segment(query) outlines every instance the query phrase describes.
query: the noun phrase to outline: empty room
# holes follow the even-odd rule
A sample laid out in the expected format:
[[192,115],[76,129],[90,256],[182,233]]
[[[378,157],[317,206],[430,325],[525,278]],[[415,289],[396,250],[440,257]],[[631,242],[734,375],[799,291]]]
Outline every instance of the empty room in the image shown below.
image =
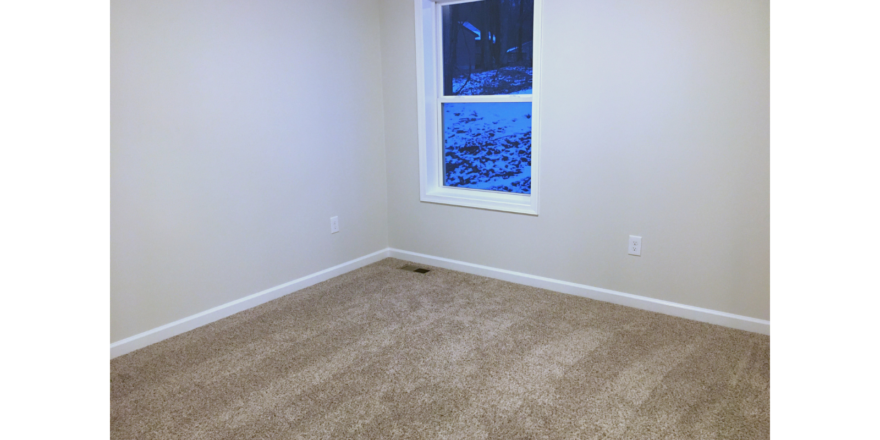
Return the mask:
[[372,438],[477,439],[767,439],[770,430],[770,3],[764,0],[114,0],[110,1],[110,434],[113,439],[368,439]]

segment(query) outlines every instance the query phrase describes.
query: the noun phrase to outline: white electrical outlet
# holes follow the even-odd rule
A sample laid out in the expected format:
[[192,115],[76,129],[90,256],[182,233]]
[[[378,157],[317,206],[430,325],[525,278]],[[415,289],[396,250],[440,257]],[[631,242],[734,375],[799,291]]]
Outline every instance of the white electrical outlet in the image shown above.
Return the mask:
[[330,218],[331,234],[339,232],[339,223],[338,216],[334,216]]
[[630,255],[641,256],[641,242],[642,236],[636,236],[630,235],[629,237],[628,250],[628,254]]

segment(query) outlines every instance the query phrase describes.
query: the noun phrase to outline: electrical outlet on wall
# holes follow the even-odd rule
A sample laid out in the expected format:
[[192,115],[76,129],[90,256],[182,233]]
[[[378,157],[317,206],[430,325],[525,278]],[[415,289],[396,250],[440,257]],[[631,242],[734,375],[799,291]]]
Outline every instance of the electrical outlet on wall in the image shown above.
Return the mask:
[[332,233],[330,234],[339,232],[339,223],[338,216],[334,216],[330,218],[331,232]]
[[628,252],[629,255],[640,256],[641,252],[641,242],[642,236],[637,236],[629,235]]

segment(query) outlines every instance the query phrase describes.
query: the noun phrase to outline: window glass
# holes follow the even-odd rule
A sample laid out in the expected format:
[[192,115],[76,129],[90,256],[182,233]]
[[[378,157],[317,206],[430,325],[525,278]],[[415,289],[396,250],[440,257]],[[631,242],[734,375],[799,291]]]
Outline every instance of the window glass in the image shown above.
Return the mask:
[[503,103],[443,103],[443,129],[444,185],[456,187],[528,194],[531,192],[531,160],[532,102],[507,102]]
[[443,30],[443,59],[444,95],[503,95],[532,93],[532,47],[534,0],[484,0],[473,2],[442,6]]

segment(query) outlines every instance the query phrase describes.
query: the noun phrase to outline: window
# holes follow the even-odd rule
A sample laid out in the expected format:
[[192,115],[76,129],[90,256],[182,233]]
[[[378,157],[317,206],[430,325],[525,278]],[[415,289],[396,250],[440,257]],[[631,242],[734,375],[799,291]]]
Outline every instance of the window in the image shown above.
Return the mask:
[[540,0],[416,0],[416,6],[420,155],[421,201],[537,215],[540,179],[539,110],[538,106],[540,69]]

